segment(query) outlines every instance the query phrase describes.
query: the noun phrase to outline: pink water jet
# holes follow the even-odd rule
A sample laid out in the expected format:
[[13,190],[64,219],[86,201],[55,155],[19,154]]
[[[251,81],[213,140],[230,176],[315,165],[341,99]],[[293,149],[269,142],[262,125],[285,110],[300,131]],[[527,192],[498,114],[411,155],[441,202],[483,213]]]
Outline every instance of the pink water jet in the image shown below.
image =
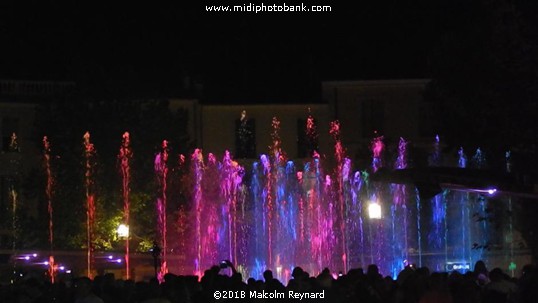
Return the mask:
[[331,121],[330,134],[332,135],[335,142],[334,148],[334,152],[336,163],[336,168],[334,173],[336,177],[336,205],[338,216],[338,222],[337,224],[339,229],[341,250],[339,253],[342,261],[343,271],[347,272],[348,267],[347,258],[348,252],[347,245],[348,245],[347,241],[345,215],[347,209],[344,196],[344,182],[348,181],[350,170],[350,160],[345,158],[345,151],[340,139],[340,125],[339,121]]
[[86,200],[87,224],[87,271],[88,277],[93,278],[94,249],[94,239],[95,213],[94,175],[95,159],[95,154],[96,152],[93,144],[90,139],[90,133],[86,132],[83,137],[84,152],[85,158],[85,178]]
[[156,205],[157,211],[158,239],[162,252],[161,264],[158,276],[159,281],[164,281],[164,275],[168,272],[167,263],[167,219],[166,217],[167,199],[168,168],[167,164],[169,153],[167,140],[163,140],[161,147],[161,151],[155,156],[154,167],[158,183],[158,196]]
[[372,169],[374,173],[377,172],[378,169],[383,166],[382,159],[382,153],[384,149],[383,136],[381,136],[373,139],[371,144],[371,148],[373,156],[372,161]]
[[[129,228],[130,224],[130,199],[129,201],[131,175],[130,162],[133,154],[130,145],[130,136],[128,132],[125,132],[122,137],[122,143],[119,152],[118,157],[120,164],[120,169],[122,180],[122,191],[124,212],[123,213],[123,220],[125,225]],[[125,257],[126,279],[130,279],[130,251],[129,234],[127,234],[125,241]]]

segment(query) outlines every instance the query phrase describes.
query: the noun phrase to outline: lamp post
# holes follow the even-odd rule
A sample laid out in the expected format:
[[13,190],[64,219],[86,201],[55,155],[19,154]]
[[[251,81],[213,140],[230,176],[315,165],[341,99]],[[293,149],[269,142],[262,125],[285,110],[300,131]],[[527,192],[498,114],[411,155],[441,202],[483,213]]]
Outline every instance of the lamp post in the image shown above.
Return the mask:
[[368,207],[369,218],[372,219],[381,219],[382,215],[381,206],[376,202],[372,202]]
[[156,241],[154,241],[153,246],[150,251],[152,251],[151,252],[154,262],[155,278],[158,279],[158,270],[160,266],[160,263],[161,249]]
[[[370,249],[371,263],[373,264],[375,263],[374,258],[374,248],[372,234],[372,227],[376,226],[376,234],[377,232],[378,223],[382,217],[382,213],[381,206],[377,201],[372,201],[368,206],[368,213],[370,220],[371,221],[369,225],[370,245]],[[377,243],[376,242],[376,247],[379,253],[379,248]]]
[[130,275],[129,248],[129,226],[125,224],[120,224],[117,229],[117,233],[119,238],[121,239],[125,239],[125,256],[126,276],[126,280],[130,279]]

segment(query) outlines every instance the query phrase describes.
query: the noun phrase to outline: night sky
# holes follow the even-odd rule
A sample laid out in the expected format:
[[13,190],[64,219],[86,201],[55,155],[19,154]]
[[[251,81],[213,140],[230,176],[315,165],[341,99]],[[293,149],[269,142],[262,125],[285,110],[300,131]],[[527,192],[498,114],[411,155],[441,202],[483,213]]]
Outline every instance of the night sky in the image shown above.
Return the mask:
[[[77,2],[31,1],[15,5],[2,1],[0,8],[0,79],[74,80],[83,94],[96,96],[132,98],[183,96],[197,96],[204,102],[320,102],[320,81],[337,80],[419,78],[431,78],[430,58],[442,40],[460,25],[473,20],[466,1],[359,1],[354,5],[324,1],[312,4],[332,5],[332,12],[316,13],[205,13],[205,4],[233,4],[226,1],[216,0],[195,5],[146,3],[140,4],[81,4]],[[203,88],[202,92],[194,93],[194,83]]]

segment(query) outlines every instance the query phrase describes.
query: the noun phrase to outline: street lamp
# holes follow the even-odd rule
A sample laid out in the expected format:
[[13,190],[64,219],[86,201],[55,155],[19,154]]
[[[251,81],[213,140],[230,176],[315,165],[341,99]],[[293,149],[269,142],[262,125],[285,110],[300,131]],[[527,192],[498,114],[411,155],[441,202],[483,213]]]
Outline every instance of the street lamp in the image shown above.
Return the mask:
[[368,207],[369,218],[372,219],[381,219],[382,215],[381,206],[376,202],[371,202],[369,206]]
[[130,277],[130,271],[129,242],[129,226],[125,224],[120,224],[117,229],[117,234],[120,239],[125,239],[125,255],[126,276],[127,281]]
[[129,226],[124,224],[120,224],[117,229],[117,231],[118,237],[124,239],[129,237]]
[[[377,201],[377,199],[369,202],[368,209],[368,215],[370,219],[369,229],[370,245],[370,256],[372,264],[374,263],[374,240],[377,236],[373,238],[372,235],[372,230],[373,228],[377,235],[379,234],[382,221],[379,220],[382,218],[382,210],[380,205]],[[379,241],[375,241],[375,245],[378,251],[380,249],[379,245]]]

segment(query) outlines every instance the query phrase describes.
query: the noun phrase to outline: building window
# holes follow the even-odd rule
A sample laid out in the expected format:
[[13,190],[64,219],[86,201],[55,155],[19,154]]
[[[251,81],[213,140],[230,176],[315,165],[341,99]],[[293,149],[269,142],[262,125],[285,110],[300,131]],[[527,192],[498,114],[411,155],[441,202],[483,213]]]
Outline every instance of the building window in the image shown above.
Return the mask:
[[319,144],[317,131],[316,126],[317,125],[315,120],[311,115],[307,120],[301,119],[297,119],[297,144],[298,158],[303,158],[312,157],[315,152],[319,152]]
[[362,104],[362,125],[363,137],[368,138],[379,135],[383,134],[384,130],[384,102],[377,100],[365,100],[361,102]]
[[235,158],[239,159],[244,158],[249,158],[251,159],[256,158],[256,149],[255,126],[255,119],[247,119],[245,115],[245,117],[241,119],[237,119],[235,125]]

